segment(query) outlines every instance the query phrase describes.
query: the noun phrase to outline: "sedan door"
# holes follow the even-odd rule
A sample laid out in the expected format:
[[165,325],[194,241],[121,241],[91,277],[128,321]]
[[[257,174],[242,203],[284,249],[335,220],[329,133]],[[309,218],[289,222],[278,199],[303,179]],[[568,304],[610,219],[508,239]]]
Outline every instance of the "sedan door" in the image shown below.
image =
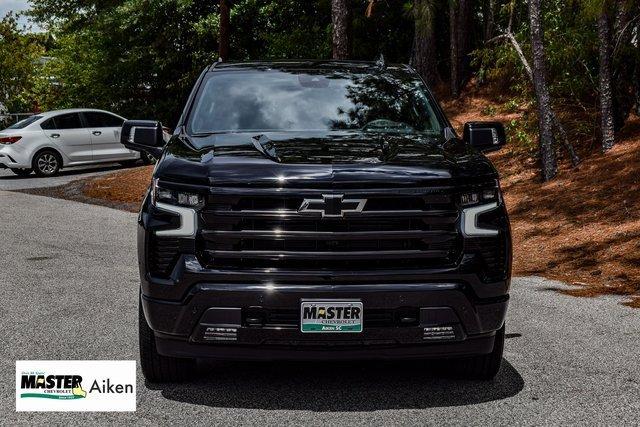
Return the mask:
[[112,161],[133,159],[138,158],[138,153],[126,149],[120,142],[120,135],[123,119],[117,116],[103,112],[93,111],[95,112],[83,112],[85,124],[91,137],[93,148],[93,159],[96,161]]
[[48,139],[59,148],[62,153],[73,163],[91,162],[93,157],[91,138],[88,130],[82,126],[81,118],[78,113],[68,113],[55,116],[43,122],[40,127]]

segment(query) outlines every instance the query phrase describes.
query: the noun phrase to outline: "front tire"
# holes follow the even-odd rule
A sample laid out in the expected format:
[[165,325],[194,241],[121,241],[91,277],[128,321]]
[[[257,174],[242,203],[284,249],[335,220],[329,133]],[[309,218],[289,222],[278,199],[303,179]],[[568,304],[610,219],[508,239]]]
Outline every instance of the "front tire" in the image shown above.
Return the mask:
[[62,166],[62,162],[60,156],[56,152],[49,150],[45,150],[36,154],[34,158],[32,163],[33,169],[38,176],[43,177],[48,177],[56,175],[59,171]]
[[30,169],[11,169],[12,172],[17,175],[23,177],[29,176],[32,172],[34,170]]
[[148,325],[143,312],[141,301],[139,302],[139,338],[141,369],[143,374],[147,381],[154,383],[173,382],[179,382],[188,379],[193,373],[195,369],[196,363],[195,359],[189,359],[169,357],[161,355],[157,352],[154,333]]
[[462,374],[465,378],[481,380],[491,380],[496,376],[500,368],[503,355],[505,336],[505,325],[496,332],[493,349],[491,353],[476,356],[464,359],[460,361],[460,368]]

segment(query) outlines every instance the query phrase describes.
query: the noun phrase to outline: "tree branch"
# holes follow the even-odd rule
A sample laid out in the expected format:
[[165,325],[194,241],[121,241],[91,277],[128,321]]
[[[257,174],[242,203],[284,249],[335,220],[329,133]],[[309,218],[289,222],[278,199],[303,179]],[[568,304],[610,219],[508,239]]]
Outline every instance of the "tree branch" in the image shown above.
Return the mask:
[[[495,37],[488,41],[487,43],[499,40],[508,40],[516,52],[531,82],[534,81],[532,69],[519,43],[512,32],[510,31],[511,21],[512,23],[513,7],[512,9],[510,19],[509,28],[505,33]],[[570,142],[566,131],[554,111],[552,109],[551,114],[552,122],[558,136],[569,155],[573,167],[575,167],[581,162],[574,148]]]

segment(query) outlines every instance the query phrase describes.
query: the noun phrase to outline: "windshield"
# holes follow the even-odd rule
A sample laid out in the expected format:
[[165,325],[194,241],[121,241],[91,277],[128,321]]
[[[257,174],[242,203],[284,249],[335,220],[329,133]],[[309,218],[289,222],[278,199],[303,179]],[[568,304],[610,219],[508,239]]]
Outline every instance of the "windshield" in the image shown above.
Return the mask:
[[24,119],[8,127],[7,129],[22,129],[33,123],[43,117],[44,116],[35,115]]
[[421,81],[412,74],[400,70],[375,73],[368,72],[325,70],[251,70],[249,71],[213,72],[207,76],[188,124],[188,131],[193,134],[203,134],[223,132],[311,131],[356,130],[372,132],[417,133],[433,136],[441,135],[443,127]]

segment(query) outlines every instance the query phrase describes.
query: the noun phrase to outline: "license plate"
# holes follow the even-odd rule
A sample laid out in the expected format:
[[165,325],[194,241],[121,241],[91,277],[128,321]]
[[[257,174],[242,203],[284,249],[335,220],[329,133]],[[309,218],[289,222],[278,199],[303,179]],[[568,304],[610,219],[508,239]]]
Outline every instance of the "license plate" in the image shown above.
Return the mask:
[[303,300],[301,303],[301,331],[304,333],[357,333],[362,332],[363,307],[362,302],[355,300]]

